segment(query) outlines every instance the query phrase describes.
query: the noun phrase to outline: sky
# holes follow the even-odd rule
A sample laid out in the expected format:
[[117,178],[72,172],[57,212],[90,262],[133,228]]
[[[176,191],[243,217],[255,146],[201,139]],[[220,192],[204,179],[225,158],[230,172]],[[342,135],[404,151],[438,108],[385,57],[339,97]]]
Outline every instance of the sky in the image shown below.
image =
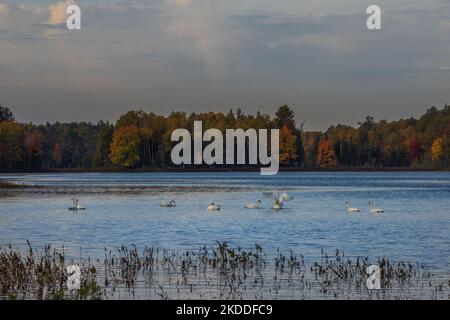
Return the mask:
[[[10,106],[19,121],[34,123],[107,120],[114,122],[126,111],[136,109],[167,115],[174,109],[189,112],[241,110],[247,113],[263,112],[273,114],[277,107],[287,104],[295,111],[298,123],[304,121],[307,130],[322,130],[336,123],[355,125],[369,115],[379,119],[393,120],[422,115],[431,105],[441,107],[450,102],[450,0],[348,0],[344,1],[330,0],[102,0],[92,1],[0,0],[0,104]],[[67,30],[65,8],[72,3],[79,4],[82,12],[82,30]],[[366,26],[366,9],[373,3],[382,8],[382,30],[368,30]]]

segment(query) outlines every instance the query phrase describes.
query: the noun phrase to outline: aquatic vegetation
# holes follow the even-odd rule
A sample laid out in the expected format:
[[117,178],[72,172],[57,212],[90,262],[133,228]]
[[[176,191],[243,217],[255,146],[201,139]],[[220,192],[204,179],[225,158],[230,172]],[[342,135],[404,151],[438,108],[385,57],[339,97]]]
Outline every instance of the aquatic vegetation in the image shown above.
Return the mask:
[[80,266],[81,272],[81,289],[74,291],[68,290],[66,285],[68,276],[66,269],[66,259],[64,253],[47,245],[44,248],[42,252],[36,251],[28,242],[28,250],[24,253],[13,249],[10,245],[2,250],[0,254],[0,294],[2,298],[11,299],[55,299],[72,298],[79,299],[100,298],[100,288],[96,282],[96,269],[93,265],[83,264]]
[[8,181],[2,180],[0,178],[0,189],[25,189],[30,188],[30,186],[26,184],[21,183],[23,184],[12,183]]
[[[79,261],[69,260],[65,247],[57,249],[46,246],[40,251],[33,249],[29,242],[26,250],[20,250],[10,245],[2,248],[0,254],[0,295],[1,299],[211,299],[433,299],[450,299],[450,279],[448,275],[433,274],[417,263],[393,262],[384,256],[373,262],[366,257],[346,257],[344,252],[338,250],[331,256],[322,251],[320,258],[312,262],[306,261],[303,255],[296,255],[292,252],[285,254],[279,250],[273,255],[267,255],[257,243],[253,249],[232,248],[226,243],[217,242],[217,245],[211,248],[203,247],[197,250],[183,251],[168,251],[149,247],[139,248],[134,245],[121,247],[114,250],[104,249],[104,259],[98,258],[94,261],[80,257]],[[366,268],[373,264],[379,265],[381,272],[382,290],[369,290],[366,285],[367,277]],[[76,263],[80,268],[80,290],[68,290],[67,285],[68,274],[65,266]]]
[[16,185],[5,181],[0,180],[0,188],[12,188],[17,187]]

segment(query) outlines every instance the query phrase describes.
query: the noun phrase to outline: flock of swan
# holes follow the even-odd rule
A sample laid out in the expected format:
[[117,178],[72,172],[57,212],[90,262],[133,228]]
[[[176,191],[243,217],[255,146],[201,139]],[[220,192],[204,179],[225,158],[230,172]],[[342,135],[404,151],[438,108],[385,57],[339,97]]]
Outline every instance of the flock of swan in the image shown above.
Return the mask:
[[[369,204],[369,211],[372,213],[383,213],[384,211],[383,209],[377,208],[374,207],[374,202],[370,201]],[[350,213],[359,213],[361,210],[359,208],[353,207],[352,206],[349,202],[346,202],[347,208],[347,212]]]
[[[274,210],[278,210],[283,209],[284,205],[286,201],[290,201],[294,199],[293,197],[289,196],[285,193],[280,193],[282,194],[271,192],[263,192],[263,195],[267,198],[268,198],[272,199],[273,203],[272,207]],[[249,203],[244,205],[245,210],[246,209],[261,209],[262,207],[262,201],[258,199],[256,203]],[[216,205],[212,203],[208,206],[207,210],[210,211],[215,211],[220,210],[221,206],[220,205]]]
[[[295,198],[289,196],[285,193],[280,193],[282,194],[271,192],[264,192],[263,195],[267,198],[271,198],[273,201],[273,209],[278,210],[283,209],[285,201],[290,201]],[[255,203],[249,203],[244,205],[244,208],[249,209],[262,209],[262,202],[263,201],[259,200]],[[220,211],[223,205],[216,204],[213,202],[207,206],[207,211]],[[168,208],[172,208],[176,207],[176,200],[170,200],[172,201],[160,203],[160,207]]]
[[[273,202],[272,209],[277,210],[283,209],[286,201],[290,201],[295,198],[283,193],[267,192],[263,192],[263,194],[266,198],[270,198]],[[249,203],[244,205],[245,209],[262,209],[262,201],[258,199],[256,203]],[[207,210],[210,211],[221,211],[222,206],[213,202],[208,205]],[[370,201],[369,204],[369,211],[372,213],[382,213],[385,211],[382,209],[374,207],[374,202]],[[352,207],[351,203],[346,201],[347,209],[347,213],[358,213],[362,211],[358,208]],[[162,207],[176,207],[176,203],[175,200],[172,200],[168,202],[163,202],[159,205]]]
[[[267,192],[263,192],[263,196],[272,200],[272,209],[277,210],[283,209],[285,205],[285,202],[293,200],[295,198],[290,196],[285,193]],[[69,210],[74,211],[83,210],[87,208],[80,206],[78,198],[72,198],[72,207],[69,207]],[[262,201],[258,199],[256,203],[248,203],[244,205],[245,209],[262,209]],[[171,200],[167,202],[161,202],[159,207],[168,208],[176,208],[176,200]],[[221,211],[222,206],[213,202],[207,206],[207,211]],[[371,200],[369,203],[369,211],[372,213],[382,213],[385,211],[382,209],[374,207],[374,204]],[[347,208],[347,213],[358,213],[361,211],[359,208],[353,207],[350,202],[346,202]]]

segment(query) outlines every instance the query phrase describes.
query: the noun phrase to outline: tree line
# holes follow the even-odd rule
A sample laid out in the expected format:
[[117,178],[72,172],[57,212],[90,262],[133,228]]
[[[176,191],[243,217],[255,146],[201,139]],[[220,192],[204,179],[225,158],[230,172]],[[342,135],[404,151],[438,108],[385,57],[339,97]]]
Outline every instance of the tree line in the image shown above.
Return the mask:
[[168,117],[142,111],[130,111],[120,117],[114,125],[108,122],[48,123],[39,125],[17,122],[10,108],[0,105],[0,171],[33,171],[57,169],[90,169],[120,167],[125,168],[165,168],[174,166],[170,158],[171,150],[175,143],[171,141],[171,132],[178,128],[185,128],[192,131],[194,121],[203,121],[204,130],[215,127],[224,133],[226,129],[280,129],[280,162],[282,166],[296,167],[309,169],[322,168],[373,168],[400,167],[424,169],[450,168],[450,105],[440,109],[433,107],[418,119],[411,118],[388,122],[383,120],[377,122],[370,115],[356,127],[340,124],[330,127],[324,132],[303,130],[303,123],[296,125],[294,111],[287,106],[279,107],[273,116],[258,112],[254,114],[246,114],[239,109],[235,113],[231,110],[227,113],[218,112],[198,113],[172,112]]

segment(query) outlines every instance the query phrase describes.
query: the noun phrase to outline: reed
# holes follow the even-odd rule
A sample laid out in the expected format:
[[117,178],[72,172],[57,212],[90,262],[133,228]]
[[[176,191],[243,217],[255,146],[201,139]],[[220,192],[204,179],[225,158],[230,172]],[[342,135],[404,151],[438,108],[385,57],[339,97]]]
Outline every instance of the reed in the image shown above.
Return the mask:
[[[66,284],[68,276],[66,266],[74,263],[73,259],[69,261],[64,247],[58,250],[46,245],[40,252],[27,243],[26,249],[19,250],[9,245],[0,250],[0,298],[5,299],[164,299],[310,299],[448,299],[450,294],[450,281],[448,275],[433,274],[417,263],[394,262],[385,257],[372,261],[366,257],[347,258],[342,250],[337,250],[332,256],[322,251],[318,259],[306,262],[303,255],[297,255],[292,251],[286,254],[279,250],[273,255],[267,255],[257,243],[253,249],[232,248],[226,243],[217,242],[216,246],[184,251],[169,251],[149,247],[139,248],[134,245],[121,247],[114,250],[104,249],[104,257],[93,260],[81,257],[77,263],[81,271],[81,290],[69,290]],[[366,268],[373,264],[380,265],[382,290],[369,290],[366,285],[367,277]]]

